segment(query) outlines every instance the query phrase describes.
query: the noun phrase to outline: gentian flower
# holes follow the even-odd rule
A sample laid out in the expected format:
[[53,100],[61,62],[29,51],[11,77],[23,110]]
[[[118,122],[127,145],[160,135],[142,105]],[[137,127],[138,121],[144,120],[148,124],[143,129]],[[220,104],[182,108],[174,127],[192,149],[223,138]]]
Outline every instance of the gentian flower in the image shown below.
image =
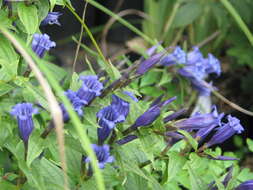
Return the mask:
[[80,78],[83,82],[82,86],[81,87],[77,92],[77,96],[81,99],[86,102],[86,105],[90,103],[94,98],[100,95],[103,88],[103,84],[99,81],[97,76],[93,75],[95,76],[81,76]]
[[[108,145],[103,145],[101,146],[94,144],[91,145],[95,153],[98,161],[98,165],[100,169],[103,169],[104,168],[106,163],[112,163],[114,161],[114,157],[112,156],[110,156],[110,149]],[[84,161],[85,163],[89,163],[91,161],[89,157],[85,158]]]
[[252,190],[253,188],[253,180],[249,180],[247,181],[246,181],[242,183],[237,187],[236,186],[235,190]]
[[235,134],[240,134],[244,129],[240,123],[240,120],[235,117],[233,117],[230,115],[229,114],[227,118],[228,122],[227,123],[223,123],[217,130],[216,132],[210,140],[211,141],[207,142],[205,146],[208,147],[213,146],[211,145],[219,144],[223,142]]
[[161,60],[160,64],[165,66],[169,66],[175,64],[186,64],[186,60],[187,54],[180,48],[182,47],[177,46],[172,53],[166,56]]
[[[125,121],[127,116],[128,116],[130,107],[128,102],[115,95],[112,95],[112,101],[111,106],[125,119],[121,122]],[[135,101],[137,102],[139,100],[131,93],[126,91],[122,92],[127,95]]]
[[116,141],[117,144],[122,145],[123,145],[134,140],[138,138],[136,135],[129,135],[121,139]]
[[213,106],[213,110],[209,113],[205,114],[196,113],[196,114],[187,119],[181,120],[175,123],[175,126],[180,129],[187,130],[197,130],[205,128],[212,126],[216,126],[221,125],[221,119],[222,119],[224,115],[223,113],[219,114],[218,114],[216,106]]
[[19,103],[14,106],[11,111],[11,115],[15,116],[18,122],[19,133],[20,137],[24,142],[24,143],[28,143],[28,139],[34,128],[34,125],[32,117],[33,115],[38,113],[38,109],[33,107],[34,106],[30,103]]
[[42,58],[44,56],[45,52],[50,50],[52,48],[56,46],[56,43],[50,40],[50,37],[46,34],[39,34],[37,33],[33,35],[32,48],[32,49],[38,56],[38,57]]
[[139,117],[137,118],[135,122],[132,126],[133,128],[137,128],[137,127],[150,125],[154,121],[159,117],[161,110],[162,107],[170,103],[176,99],[176,97],[174,97],[167,100],[156,104],[151,106],[150,108]]
[[180,110],[175,112],[171,114],[166,117],[165,117],[163,121],[165,122],[163,123],[166,123],[177,118],[183,114],[187,111],[186,109],[182,109]]
[[[73,108],[77,113],[80,117],[83,116],[83,111],[82,109],[85,104],[86,106],[86,101],[83,100],[78,97],[76,92],[74,92],[70,90],[69,90],[64,93],[67,97],[71,103],[73,107]],[[69,119],[69,115],[63,104],[60,105],[60,106],[62,110],[63,114],[63,118],[64,122],[67,122]]]
[[[176,97],[172,97],[174,98],[171,98],[162,102],[154,100],[155,104],[153,102],[151,105],[148,110],[144,112],[141,116],[138,117],[133,125],[129,128],[124,131],[123,132],[124,135],[128,134],[128,133],[137,129],[138,127],[143,126],[147,126],[153,123],[159,116],[161,112],[162,107],[170,103],[176,99]],[[158,97],[158,100],[161,100],[161,97]]]
[[213,157],[209,155],[208,154],[208,158],[212,160],[228,161],[232,161],[239,160],[239,159],[231,157],[225,156],[221,156]]
[[59,12],[49,12],[45,19],[41,22],[42,27],[43,25],[47,25],[47,24],[51,25],[55,24],[60,26],[61,25],[58,20],[59,16],[60,16],[63,14]]
[[148,71],[156,64],[159,62],[163,54],[162,53],[158,53],[154,55],[140,63],[140,64],[136,71],[136,74],[141,75],[142,75]]
[[103,144],[103,143],[107,138],[110,134],[113,129],[117,123],[124,121],[124,116],[120,115],[112,106],[108,106],[102,109],[97,113],[98,123],[100,127],[97,130],[98,140],[99,144]]
[[206,71],[208,74],[214,73],[219,76],[221,73],[221,68],[219,60],[211,54],[209,52],[208,56],[209,57],[205,59],[204,64],[208,65],[207,66]]

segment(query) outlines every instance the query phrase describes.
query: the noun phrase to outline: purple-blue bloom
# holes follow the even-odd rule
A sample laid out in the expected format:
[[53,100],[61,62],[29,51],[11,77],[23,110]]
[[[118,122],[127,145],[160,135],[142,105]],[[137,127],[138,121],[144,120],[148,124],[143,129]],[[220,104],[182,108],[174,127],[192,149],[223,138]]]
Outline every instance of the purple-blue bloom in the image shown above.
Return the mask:
[[16,104],[12,109],[10,113],[16,118],[18,122],[19,132],[20,137],[26,144],[28,141],[29,137],[33,130],[34,126],[33,120],[32,117],[33,115],[38,113],[38,109],[33,107],[33,104],[29,103],[18,103],[20,104]]
[[159,62],[163,54],[162,53],[158,53],[154,55],[140,63],[140,64],[136,71],[136,74],[141,75],[142,75],[148,71],[156,64]]
[[[104,168],[106,163],[112,163],[114,161],[114,157],[110,155],[110,149],[109,145],[105,145],[107,144],[101,146],[94,144],[91,145],[95,153],[98,161],[98,165],[100,169],[103,169]],[[91,161],[89,157],[88,157],[83,160],[87,163],[89,163]]]
[[175,123],[175,126],[179,128],[179,129],[188,130],[197,130],[205,128],[212,126],[216,126],[221,125],[221,119],[222,119],[224,115],[223,113],[219,114],[217,111],[217,110],[216,106],[213,106],[213,110],[209,113],[205,114],[196,113],[196,114],[187,119],[181,120]]
[[253,180],[250,180],[246,181],[240,184],[239,186],[234,189],[237,190],[253,190]]
[[240,120],[235,117],[233,117],[230,115],[229,114],[227,118],[228,122],[227,123],[223,123],[217,130],[216,132],[210,140],[211,141],[207,142],[205,146],[208,147],[213,146],[211,145],[219,144],[225,141],[229,138],[235,134],[240,134],[244,129],[240,123]]
[[45,52],[50,50],[52,48],[56,46],[56,43],[50,40],[50,37],[46,34],[39,34],[37,33],[33,35],[32,48],[32,49],[38,56],[38,57],[42,58],[44,56]]
[[182,109],[180,110],[175,112],[171,114],[166,117],[165,117],[163,121],[165,122],[163,123],[166,123],[177,118],[183,114],[187,111],[186,109]]
[[165,66],[169,66],[175,64],[186,64],[186,59],[187,55],[186,54],[181,48],[182,47],[176,46],[173,52],[170,54],[166,56],[161,60],[160,64]]
[[187,60],[186,64],[189,65],[202,65],[204,60],[204,58],[198,47],[193,47],[193,51],[192,51],[187,54]]
[[134,140],[138,138],[136,135],[127,135],[129,136],[125,136],[125,137],[121,139],[116,141],[117,144],[122,145],[123,145]]
[[43,25],[47,25],[47,24],[51,25],[55,24],[60,26],[61,25],[58,20],[59,16],[60,16],[63,14],[59,12],[49,12],[45,19],[41,22],[42,27]]
[[151,106],[149,109],[136,119],[135,123],[130,127],[134,128],[138,128],[137,127],[150,125],[152,123],[159,117],[162,107],[170,103],[176,99],[176,97],[172,97],[174,98],[171,98],[162,102],[160,102],[156,104]]
[[[86,106],[86,101],[83,100],[78,97],[76,92],[69,90],[67,90],[64,94],[67,96],[73,107],[73,108],[77,113],[80,117],[83,116],[83,109],[82,109],[85,104]],[[69,115],[63,104],[60,105],[60,106],[62,110],[63,114],[63,118],[64,122],[67,122],[69,119]]]
[[94,98],[100,95],[103,88],[103,84],[99,81],[97,76],[93,75],[89,76],[81,76],[80,79],[81,81],[82,79],[83,83],[81,87],[77,92],[77,96],[81,99],[86,102],[86,105],[90,103]]
[[214,73],[219,76],[221,74],[221,70],[220,61],[215,57],[211,54],[209,52],[208,57],[207,59],[206,57],[204,64],[208,65],[207,66],[206,71],[208,74]]
[[119,114],[112,106],[108,106],[102,109],[97,113],[98,123],[100,127],[97,130],[98,140],[99,144],[101,144],[106,140],[117,123],[124,121],[124,116]]
[[239,159],[231,157],[225,156],[218,156],[216,157],[208,156],[208,158],[214,160],[227,161],[232,161],[239,160]]
[[[125,119],[121,121],[121,122],[125,121],[129,113],[129,111],[130,107],[129,102],[128,102],[113,94],[112,96],[112,100],[111,105],[119,114],[120,115]],[[122,92],[127,95],[132,99],[137,102],[139,100],[131,93],[126,91]]]

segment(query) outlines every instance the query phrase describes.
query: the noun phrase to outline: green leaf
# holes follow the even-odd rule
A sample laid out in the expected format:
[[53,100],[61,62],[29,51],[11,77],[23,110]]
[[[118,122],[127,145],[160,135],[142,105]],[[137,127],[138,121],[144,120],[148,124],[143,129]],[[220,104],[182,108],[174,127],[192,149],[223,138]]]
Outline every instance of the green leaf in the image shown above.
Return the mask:
[[10,91],[15,87],[13,86],[8,84],[1,81],[0,82],[0,96],[2,96]]
[[31,101],[31,102],[38,101],[38,103],[42,106],[47,110],[49,110],[48,103],[45,97],[44,96],[44,92],[43,94],[42,90],[37,87],[33,86],[29,81],[26,80],[29,80],[23,77],[16,77],[15,84],[16,84],[21,87],[24,88],[23,91],[23,95],[25,99]]
[[[44,178],[44,182],[45,180],[47,185],[47,190],[60,190],[64,189],[64,185],[63,181],[64,181],[63,177],[63,173],[61,169],[50,161],[44,158],[40,159],[42,160],[36,160],[36,162],[33,162],[32,167],[38,171],[39,171],[39,174]],[[70,186],[74,184],[73,183],[70,179],[69,182]],[[70,189],[72,189],[71,186]]]
[[49,0],[50,2],[50,10],[52,11],[53,10],[55,5],[56,5],[57,0]]
[[185,160],[187,159],[179,154],[180,153],[174,152],[170,152],[169,155],[169,160],[167,173],[164,174],[168,176],[166,180],[165,178],[163,182],[166,183],[173,181],[177,175],[182,169],[187,160]]
[[126,190],[136,190],[147,189],[148,183],[149,182],[145,179],[133,173],[129,173],[127,176],[127,180],[125,185],[124,186]]
[[159,78],[160,74],[159,72],[151,71],[150,71],[141,78],[141,82],[140,86],[142,87],[150,85],[157,82],[158,80],[159,82]]
[[178,130],[178,132],[182,134],[186,137],[187,140],[196,152],[197,149],[198,147],[198,142],[186,131],[182,130]]
[[28,5],[30,6],[24,5],[26,4],[22,2],[21,4],[20,2],[17,9],[19,17],[26,30],[28,34],[33,34],[35,33],[37,29],[39,24],[38,21],[38,16],[37,9],[35,5]]
[[202,7],[200,3],[195,1],[193,2],[189,2],[180,7],[176,15],[173,23],[173,27],[182,27],[186,26],[190,24],[194,21],[201,15],[202,11]]
[[14,185],[7,181],[5,181],[1,179],[0,182],[0,189],[4,190],[8,190],[6,189],[11,190],[18,190],[18,187]]
[[37,158],[38,158],[41,153],[42,153],[44,146],[44,141],[41,137],[40,139],[40,136],[38,132],[37,134],[35,130],[30,137],[29,139],[28,148],[28,153],[26,163],[27,161],[27,166],[30,167],[31,163]]
[[36,5],[37,3],[38,11],[38,15],[39,23],[46,17],[49,11],[49,3],[48,1],[40,0],[39,1],[35,1]]
[[189,163],[188,162],[187,166],[189,173],[190,177],[191,189],[194,190],[202,190],[207,189],[206,185],[202,182],[201,177],[202,176],[197,176],[194,170],[192,170],[192,169]]
[[0,59],[0,66],[3,68],[0,68],[0,80],[6,81],[6,82],[11,80],[17,75],[18,61],[18,60],[10,62],[9,63],[6,59],[4,60],[5,59]]
[[8,11],[1,9],[0,14],[0,26],[8,29],[12,29],[15,30],[15,28],[12,24],[13,22],[8,16]]
[[0,80],[8,81],[9,80],[14,76],[15,76],[17,72],[18,58],[18,57],[13,47],[9,41],[2,35],[0,33]]
[[82,83],[82,82],[83,81],[79,80],[79,76],[75,71],[72,75],[71,84],[70,82],[70,87],[69,87],[71,90],[76,91],[81,87]]
[[248,146],[248,147],[251,152],[253,152],[253,140],[249,138],[248,137],[246,141]]
[[55,79],[59,82],[67,75],[66,69],[64,69],[54,64],[46,62],[43,63],[52,74],[52,77],[53,75]]

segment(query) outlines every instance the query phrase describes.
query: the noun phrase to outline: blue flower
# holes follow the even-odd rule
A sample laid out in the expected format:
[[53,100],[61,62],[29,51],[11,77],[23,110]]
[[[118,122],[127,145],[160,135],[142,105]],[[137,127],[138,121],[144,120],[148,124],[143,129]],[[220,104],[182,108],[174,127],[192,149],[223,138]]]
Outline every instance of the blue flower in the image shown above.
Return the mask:
[[[73,108],[77,113],[80,117],[83,116],[83,109],[82,109],[85,104],[86,106],[86,101],[83,100],[78,97],[76,92],[70,91],[72,90],[67,90],[64,94],[67,96],[73,107]],[[60,106],[62,110],[63,114],[63,118],[64,122],[67,122],[69,119],[69,115],[63,104],[60,105]]]
[[142,115],[137,118],[134,124],[124,131],[122,133],[125,135],[137,129],[138,127],[143,126],[147,126],[153,123],[160,115],[162,107],[170,103],[176,99],[176,97],[171,98],[167,100],[161,102],[161,100],[162,96],[160,96],[152,103],[148,110],[143,113]]
[[146,126],[151,124],[152,123],[159,117],[161,110],[162,107],[170,103],[176,99],[176,97],[174,97],[167,100],[156,104],[152,106],[145,112],[139,117],[136,120],[132,127],[135,128],[142,126]]
[[98,123],[100,127],[97,130],[98,140],[99,144],[101,144],[106,140],[117,123],[124,121],[125,118],[121,115],[111,106],[108,106],[102,109],[97,113]]
[[212,86],[212,82],[211,81],[208,85],[211,87],[208,87],[205,81],[203,80],[192,79],[191,82],[193,88],[198,91],[200,96],[210,96],[211,90],[211,88],[215,88]]
[[193,47],[193,51],[192,51],[187,54],[187,60],[186,64],[189,65],[202,65],[204,60],[204,58],[198,47]]
[[[110,155],[110,149],[108,145],[104,145],[100,146],[95,144],[91,144],[92,148],[94,151],[98,161],[98,165],[100,169],[103,169],[104,168],[106,163],[112,163],[114,161],[114,157]],[[88,157],[83,160],[87,163],[91,162],[90,161],[90,158]]]
[[34,106],[30,103],[19,103],[14,106],[11,111],[11,115],[15,116],[18,122],[19,132],[20,137],[26,144],[28,141],[29,137],[33,130],[34,126],[33,120],[32,118],[33,114],[37,114],[38,113],[38,109],[33,107]]
[[42,27],[43,25],[47,25],[47,24],[51,25],[55,24],[60,26],[61,25],[58,20],[59,16],[60,16],[63,14],[59,12],[49,12],[45,19],[41,22]]
[[[129,113],[129,108],[130,110],[129,106],[130,108],[129,102],[128,102],[113,94],[112,96],[112,100],[111,105],[119,114],[123,118],[124,118],[121,122],[125,121]],[[138,100],[133,94],[127,91],[124,91],[123,93],[129,96],[132,100],[137,102]]]
[[187,111],[186,109],[182,109],[180,110],[175,112],[171,114],[166,117],[165,117],[163,121],[165,122],[163,123],[166,123],[177,118],[183,114]]
[[156,54],[147,59],[140,63],[140,64],[136,71],[136,74],[141,75],[142,75],[148,71],[156,64],[159,62],[163,54],[161,53],[157,53],[159,54]]
[[221,74],[221,70],[220,61],[215,57],[211,54],[209,52],[208,56],[209,57],[205,59],[205,64],[207,65],[206,72],[209,74],[214,73],[219,76]]
[[236,186],[235,190],[252,190],[253,188],[253,180],[249,180],[247,181],[246,181],[242,183],[237,187]]
[[233,117],[230,115],[229,114],[227,118],[228,122],[227,123],[223,123],[217,130],[216,132],[210,140],[211,141],[207,142],[205,146],[208,147],[213,146],[211,145],[219,144],[225,141],[229,138],[235,134],[240,134],[244,129],[240,123],[240,120],[235,117]]
[[239,160],[239,159],[231,157],[225,156],[221,156],[213,157],[209,155],[208,154],[208,158],[214,160],[227,161],[232,161]]
[[78,97],[86,102],[86,104],[88,104],[96,97],[100,95],[103,88],[103,84],[99,81],[97,76],[93,75],[95,76],[91,75],[93,76],[81,76],[80,79],[81,81],[82,79],[83,83],[81,87],[77,92],[77,95]]
[[56,43],[50,40],[50,37],[46,34],[39,34],[37,33],[33,35],[32,48],[32,49],[38,56],[38,57],[42,58],[44,56],[45,52],[50,50],[52,48],[56,46]]
[[196,113],[196,114],[187,119],[181,120],[175,123],[175,126],[180,129],[187,130],[197,130],[205,128],[212,126],[216,126],[221,125],[221,119],[222,119],[224,115],[223,113],[219,114],[218,115],[217,109],[214,105],[213,108],[212,112],[205,114]]
[[181,47],[177,46],[172,53],[166,56],[161,60],[160,64],[166,66],[172,65],[175,64],[186,64],[186,59],[187,55],[186,55],[185,51],[182,50]]
[[123,145],[134,140],[138,138],[136,135],[129,135],[121,139],[116,141],[117,144],[122,145]]

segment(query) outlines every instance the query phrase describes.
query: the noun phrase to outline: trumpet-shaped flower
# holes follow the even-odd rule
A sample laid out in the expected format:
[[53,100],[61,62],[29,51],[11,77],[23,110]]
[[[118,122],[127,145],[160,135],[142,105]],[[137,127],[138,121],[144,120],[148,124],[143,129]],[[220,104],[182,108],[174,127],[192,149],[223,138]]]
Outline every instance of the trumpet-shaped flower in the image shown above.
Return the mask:
[[45,54],[45,52],[50,50],[52,48],[56,46],[56,43],[50,40],[50,37],[46,34],[39,34],[37,33],[33,35],[32,45],[32,49],[38,56],[38,57],[42,58]]
[[[95,153],[96,157],[98,161],[98,165],[100,169],[103,169],[107,163],[112,163],[114,161],[114,157],[110,155],[110,149],[109,145],[104,145],[100,146],[95,144],[91,144],[92,148]],[[89,163],[91,161],[89,157],[87,157],[83,160],[87,163]]]
[[29,137],[32,132],[34,128],[34,125],[32,117],[33,115],[38,113],[38,109],[33,107],[34,106],[30,103],[18,103],[20,104],[16,104],[12,109],[10,113],[15,117],[16,117],[18,124],[20,138],[26,143],[28,142]]
[[100,95],[103,88],[103,84],[99,81],[97,76],[93,75],[95,76],[81,76],[80,78],[83,82],[82,86],[81,87],[77,92],[77,96],[88,104],[92,101],[95,97]]
[[43,25],[47,25],[47,24],[51,25],[55,24],[60,26],[61,25],[58,20],[59,16],[60,16],[63,14],[59,12],[49,12],[45,19],[41,22],[42,27]]
[[210,141],[206,143],[206,146],[209,147],[216,144],[219,144],[225,141],[229,138],[235,134],[240,134],[244,129],[240,123],[240,120],[235,117],[233,117],[230,115],[229,114],[227,118],[228,122],[226,123],[224,123],[218,128],[216,132],[210,140]]

